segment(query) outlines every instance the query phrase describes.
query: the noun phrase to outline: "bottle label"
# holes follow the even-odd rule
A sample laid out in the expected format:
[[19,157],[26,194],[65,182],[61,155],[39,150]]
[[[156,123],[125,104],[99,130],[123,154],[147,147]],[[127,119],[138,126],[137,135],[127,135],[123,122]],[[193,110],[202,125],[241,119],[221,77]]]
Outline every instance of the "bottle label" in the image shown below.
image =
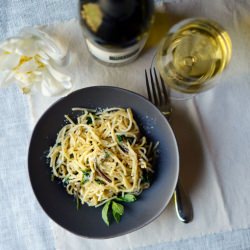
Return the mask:
[[115,64],[125,63],[125,62],[134,60],[139,54],[142,49],[146,43],[147,37],[146,37],[134,45],[130,47],[122,49],[116,50],[110,50],[106,48],[99,45],[97,45],[88,39],[86,39],[86,43],[89,50],[92,55],[101,61],[108,63]]

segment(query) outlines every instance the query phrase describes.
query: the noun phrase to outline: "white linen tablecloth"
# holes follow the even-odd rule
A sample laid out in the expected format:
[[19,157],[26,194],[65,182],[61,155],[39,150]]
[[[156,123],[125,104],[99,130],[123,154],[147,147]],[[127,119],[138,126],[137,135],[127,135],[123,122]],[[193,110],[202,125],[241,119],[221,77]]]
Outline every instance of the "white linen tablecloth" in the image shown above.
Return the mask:
[[[1,225],[6,225],[0,233],[0,249],[53,249],[53,243],[58,250],[69,249],[132,249],[136,248],[163,249],[172,245],[173,249],[182,249],[170,242],[180,241],[188,242],[185,249],[221,249],[227,245],[213,245],[213,240],[217,236],[211,236],[211,241],[203,240],[206,244],[196,243],[186,239],[223,232],[242,229],[250,229],[250,216],[248,211],[250,207],[249,191],[250,187],[249,177],[250,173],[249,162],[250,134],[249,127],[250,117],[248,113],[250,88],[249,81],[249,45],[248,32],[250,25],[248,14],[250,10],[250,4],[246,1],[194,1],[172,1],[164,6],[168,14],[165,20],[160,14],[157,32],[162,31],[178,20],[188,17],[199,16],[208,17],[219,22],[229,31],[233,44],[233,54],[232,61],[228,69],[220,79],[220,85],[209,91],[198,95],[193,99],[183,102],[174,102],[173,127],[179,145],[181,162],[181,180],[191,199],[194,207],[194,221],[187,225],[179,222],[176,218],[172,202],[157,220],[139,231],[118,238],[107,240],[94,240],[84,239],[71,234],[47,219],[35,200],[28,183],[26,161],[28,142],[31,130],[37,120],[46,108],[58,98],[45,98],[40,95],[22,96],[14,86],[8,89],[0,90],[1,99],[1,123],[3,127],[0,133],[1,170],[0,179],[1,196],[2,200],[0,207],[2,213],[0,219]],[[74,83],[74,89],[95,85],[115,85],[146,95],[144,75],[144,69],[149,67],[155,50],[154,42],[158,40],[157,35],[153,33],[147,47],[139,58],[131,64],[116,68],[110,68],[97,63],[87,52],[81,36],[80,28],[77,21],[73,20],[64,23],[51,25],[44,28],[47,32],[60,38],[69,45],[74,54],[75,61],[72,65],[77,72]],[[233,245],[228,244],[226,249],[250,249],[249,231],[241,231],[245,236],[243,244]]]

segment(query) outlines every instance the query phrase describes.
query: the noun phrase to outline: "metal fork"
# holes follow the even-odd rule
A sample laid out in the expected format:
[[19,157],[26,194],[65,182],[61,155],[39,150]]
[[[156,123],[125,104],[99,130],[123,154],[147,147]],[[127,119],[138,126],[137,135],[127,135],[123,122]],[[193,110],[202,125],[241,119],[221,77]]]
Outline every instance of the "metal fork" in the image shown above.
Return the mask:
[[[145,70],[146,86],[147,87],[148,99],[159,108],[159,109],[169,121],[172,111],[169,95],[164,83],[163,79],[157,75],[155,68],[150,68],[149,73],[150,77],[148,78],[147,70]],[[193,210],[192,205],[181,185],[179,178],[178,179],[174,194],[174,199],[177,217],[178,217],[180,221],[186,223],[190,222],[193,218]]]

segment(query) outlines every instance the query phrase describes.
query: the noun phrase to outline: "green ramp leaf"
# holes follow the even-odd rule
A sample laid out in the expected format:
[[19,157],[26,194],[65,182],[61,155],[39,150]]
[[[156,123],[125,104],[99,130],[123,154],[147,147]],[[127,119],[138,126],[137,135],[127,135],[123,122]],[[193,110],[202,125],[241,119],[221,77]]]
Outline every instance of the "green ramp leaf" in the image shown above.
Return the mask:
[[102,210],[102,217],[103,221],[107,224],[106,225],[110,226],[109,225],[108,211],[110,206],[111,201],[109,200],[104,206]]
[[112,212],[113,216],[117,223],[119,223],[122,216],[124,212],[124,206],[118,203],[113,201],[112,204]]
[[130,203],[133,202],[135,202],[137,199],[135,195],[131,194],[124,194],[126,195],[116,198],[116,200]]

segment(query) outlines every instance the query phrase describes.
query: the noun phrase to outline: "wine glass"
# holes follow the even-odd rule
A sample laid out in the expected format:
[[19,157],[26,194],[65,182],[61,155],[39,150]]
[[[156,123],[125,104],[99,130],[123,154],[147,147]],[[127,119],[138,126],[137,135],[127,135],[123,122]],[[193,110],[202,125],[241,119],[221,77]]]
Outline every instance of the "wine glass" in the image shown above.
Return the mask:
[[224,70],[227,66],[230,60],[232,52],[232,46],[230,37],[223,27],[213,21],[201,18],[191,18],[178,23],[172,27],[164,38],[157,52],[154,60],[162,78],[170,90],[170,97],[174,99],[179,99],[191,97],[195,94],[212,88],[218,81],[218,77]]

